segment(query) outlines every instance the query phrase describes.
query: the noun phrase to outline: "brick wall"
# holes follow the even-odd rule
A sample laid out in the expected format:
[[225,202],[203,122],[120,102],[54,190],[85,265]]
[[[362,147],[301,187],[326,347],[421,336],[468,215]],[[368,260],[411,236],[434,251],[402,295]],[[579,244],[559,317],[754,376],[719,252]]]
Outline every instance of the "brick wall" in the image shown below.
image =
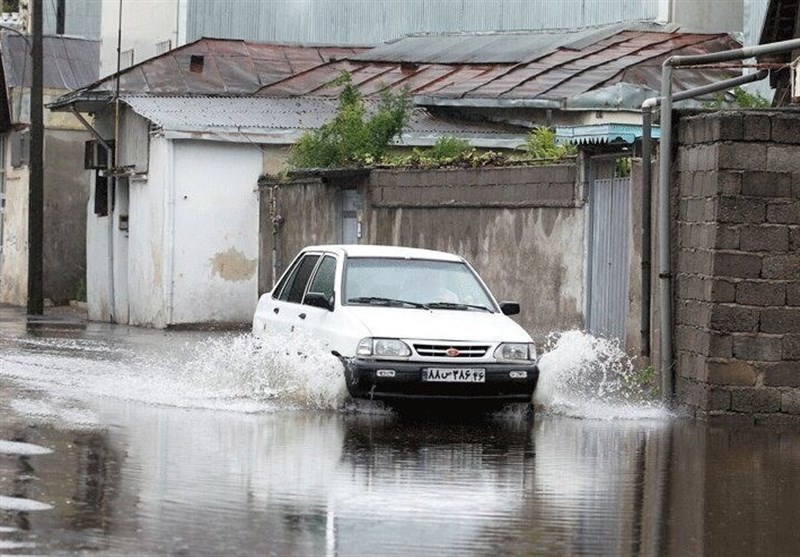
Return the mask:
[[683,117],[679,123],[676,246],[675,319],[676,391],[679,401],[703,415],[748,420],[800,420],[800,112],[754,111],[750,112],[723,112]]

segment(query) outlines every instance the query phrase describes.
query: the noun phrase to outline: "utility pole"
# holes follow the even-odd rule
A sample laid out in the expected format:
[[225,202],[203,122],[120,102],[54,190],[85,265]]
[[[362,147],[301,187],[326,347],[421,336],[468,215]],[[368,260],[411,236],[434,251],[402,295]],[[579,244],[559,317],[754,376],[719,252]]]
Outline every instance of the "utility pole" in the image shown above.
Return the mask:
[[43,284],[43,208],[44,202],[43,137],[43,27],[42,0],[32,0],[33,37],[32,46],[32,80],[30,110],[31,135],[29,159],[30,163],[28,229],[28,314],[33,315],[42,315],[44,307]]

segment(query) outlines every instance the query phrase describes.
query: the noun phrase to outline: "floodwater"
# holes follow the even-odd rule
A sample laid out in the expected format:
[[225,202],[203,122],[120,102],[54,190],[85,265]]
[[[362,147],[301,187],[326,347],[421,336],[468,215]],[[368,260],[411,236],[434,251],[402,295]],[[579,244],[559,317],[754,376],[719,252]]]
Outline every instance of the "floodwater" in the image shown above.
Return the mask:
[[542,374],[535,416],[515,407],[492,413],[400,414],[378,403],[348,401],[337,360],[321,351],[310,350],[306,341],[276,347],[243,334],[166,332],[90,324],[85,329],[28,331],[4,308],[0,334],[0,555],[609,555],[800,555],[800,432],[786,429],[709,426],[674,415],[655,403],[643,403],[631,392],[626,361],[607,343],[573,331],[555,337],[541,361]]

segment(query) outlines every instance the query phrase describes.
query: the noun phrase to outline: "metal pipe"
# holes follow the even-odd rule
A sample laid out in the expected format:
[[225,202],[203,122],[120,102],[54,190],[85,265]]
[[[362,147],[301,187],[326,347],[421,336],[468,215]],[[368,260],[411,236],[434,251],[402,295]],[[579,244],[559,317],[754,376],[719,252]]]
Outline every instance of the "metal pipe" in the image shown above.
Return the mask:
[[662,68],[662,94],[660,126],[659,204],[659,273],[661,341],[660,348],[660,363],[662,395],[670,401],[673,396],[672,322],[671,315],[672,310],[671,277],[670,206],[671,163],[672,151],[671,146],[672,108],[671,85],[673,69],[666,61]]
[[[642,304],[640,330],[640,355],[649,356],[651,351],[650,338],[651,286],[652,266],[651,256],[652,248],[652,227],[651,223],[652,187],[652,108],[661,104],[661,97],[652,97],[645,100],[642,106],[643,129],[642,140],[643,177],[642,252],[641,275]],[[764,79],[769,75],[768,70],[762,70],[757,72],[680,92],[673,95],[673,100],[680,101],[711,93]]]
[[726,61],[746,59],[762,55],[780,53],[800,49],[800,38],[732,50],[718,52],[709,54],[697,55],[673,56],[667,59],[663,64],[673,67],[677,67],[691,65],[706,65]]
[[70,108],[73,114],[83,125],[87,130],[104,148],[107,152],[107,161],[111,162],[113,153],[112,147],[102,137],[91,125],[76,108],[75,105],[71,105]]
[[652,117],[650,109],[643,109],[642,156],[643,161],[642,174],[642,233],[641,284],[642,298],[640,320],[640,355],[649,356],[651,349],[650,345],[651,281],[651,253],[652,249],[651,242],[652,237],[651,214],[652,180],[651,172],[652,158],[652,139],[651,135]]
[[663,396],[669,399],[673,397],[672,320],[671,270],[670,205],[670,180],[672,156],[671,150],[672,136],[672,100],[671,84],[673,68],[682,66],[704,64],[749,58],[760,55],[785,52],[800,49],[800,39],[790,40],[734,50],[702,55],[674,56],[665,60],[662,66],[661,120],[660,137],[661,151],[659,165],[659,242],[660,282],[661,367]]

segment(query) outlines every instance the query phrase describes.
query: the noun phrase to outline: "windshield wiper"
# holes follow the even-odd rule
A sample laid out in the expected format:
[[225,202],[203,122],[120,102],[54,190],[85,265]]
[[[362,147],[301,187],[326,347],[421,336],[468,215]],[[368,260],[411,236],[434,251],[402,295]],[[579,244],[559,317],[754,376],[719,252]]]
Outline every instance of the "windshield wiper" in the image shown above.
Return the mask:
[[430,302],[426,304],[426,307],[433,309],[443,309],[466,310],[473,309],[485,311],[492,313],[492,310],[486,306],[469,304],[448,302]]
[[349,303],[359,303],[391,306],[406,305],[418,308],[423,308],[427,309],[427,305],[411,301],[381,297],[357,297],[355,298],[351,298],[346,301]]

